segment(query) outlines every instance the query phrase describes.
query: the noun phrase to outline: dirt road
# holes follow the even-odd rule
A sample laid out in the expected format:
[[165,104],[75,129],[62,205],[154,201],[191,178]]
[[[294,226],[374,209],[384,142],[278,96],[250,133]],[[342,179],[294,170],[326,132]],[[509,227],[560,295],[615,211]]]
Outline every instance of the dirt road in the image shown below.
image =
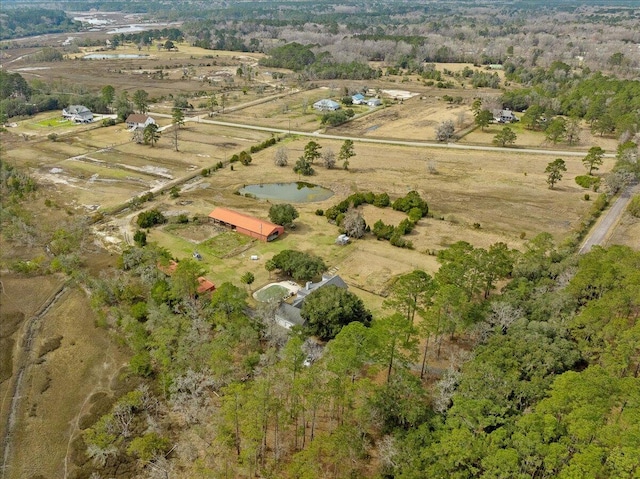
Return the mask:
[[640,191],[640,185],[626,187],[628,188],[618,197],[614,203],[595,225],[589,233],[579,251],[580,255],[591,251],[592,247],[597,245],[604,246],[607,240],[613,232],[634,193]]

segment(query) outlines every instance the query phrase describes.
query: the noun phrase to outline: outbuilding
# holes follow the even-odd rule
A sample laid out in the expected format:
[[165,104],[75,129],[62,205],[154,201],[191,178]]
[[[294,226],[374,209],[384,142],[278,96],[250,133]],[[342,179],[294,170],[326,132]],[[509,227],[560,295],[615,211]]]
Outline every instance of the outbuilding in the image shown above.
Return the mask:
[[214,223],[226,226],[233,230],[259,240],[267,242],[275,239],[284,234],[284,227],[276,224],[225,208],[217,207],[208,216]]

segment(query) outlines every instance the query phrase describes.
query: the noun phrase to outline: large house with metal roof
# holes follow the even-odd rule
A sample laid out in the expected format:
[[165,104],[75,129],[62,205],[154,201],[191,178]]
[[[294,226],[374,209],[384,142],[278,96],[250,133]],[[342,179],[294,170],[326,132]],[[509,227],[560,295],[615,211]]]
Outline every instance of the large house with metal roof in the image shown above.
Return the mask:
[[213,223],[222,225],[228,227],[233,230],[259,240],[267,242],[275,239],[284,234],[284,227],[279,225],[247,215],[226,208],[216,207],[208,216]]
[[63,118],[73,121],[77,123],[91,123],[93,120],[93,113],[86,107],[82,105],[70,105],[62,110],[62,114]]
[[320,111],[335,111],[340,109],[340,105],[336,102],[332,100],[328,99],[323,99],[318,101],[313,104],[313,108]]
[[304,301],[309,294],[321,288],[332,285],[346,290],[348,286],[340,276],[336,275],[323,274],[321,281],[317,283],[307,282],[304,288],[300,288],[297,293],[291,304],[284,302],[281,303],[276,311],[275,318],[276,322],[281,326],[289,329],[294,326],[303,326],[305,321],[300,314]]

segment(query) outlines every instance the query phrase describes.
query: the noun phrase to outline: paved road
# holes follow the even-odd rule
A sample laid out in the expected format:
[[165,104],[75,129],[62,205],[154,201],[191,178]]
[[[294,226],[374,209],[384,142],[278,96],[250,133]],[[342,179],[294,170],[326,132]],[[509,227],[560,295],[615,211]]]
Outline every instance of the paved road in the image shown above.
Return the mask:
[[640,191],[640,185],[634,186],[629,186],[617,199],[614,203],[600,219],[590,231],[579,251],[580,255],[589,252],[593,246],[599,245],[603,246],[615,229],[630,200],[635,192]]

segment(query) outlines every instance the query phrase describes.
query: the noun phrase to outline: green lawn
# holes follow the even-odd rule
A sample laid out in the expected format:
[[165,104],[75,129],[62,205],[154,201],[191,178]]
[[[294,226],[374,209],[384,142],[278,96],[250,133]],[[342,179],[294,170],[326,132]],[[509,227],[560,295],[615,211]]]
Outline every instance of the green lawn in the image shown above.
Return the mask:
[[49,128],[62,127],[67,127],[77,125],[73,122],[59,117],[53,117],[45,119],[32,123],[31,122],[30,126],[43,127]]

